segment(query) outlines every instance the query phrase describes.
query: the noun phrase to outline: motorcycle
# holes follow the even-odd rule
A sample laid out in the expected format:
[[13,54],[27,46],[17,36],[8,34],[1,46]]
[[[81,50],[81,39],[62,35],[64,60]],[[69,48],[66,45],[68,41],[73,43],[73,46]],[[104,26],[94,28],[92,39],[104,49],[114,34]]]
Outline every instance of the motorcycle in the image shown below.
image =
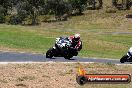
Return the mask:
[[126,55],[123,56],[120,60],[121,63],[128,62],[132,62],[132,46],[128,51]]
[[58,37],[60,38],[56,38],[56,40],[55,45],[46,52],[46,58],[59,57],[64,57],[65,59],[69,59],[73,57],[73,56],[77,56],[78,55],[78,51],[75,49],[71,47],[71,43],[68,38]]

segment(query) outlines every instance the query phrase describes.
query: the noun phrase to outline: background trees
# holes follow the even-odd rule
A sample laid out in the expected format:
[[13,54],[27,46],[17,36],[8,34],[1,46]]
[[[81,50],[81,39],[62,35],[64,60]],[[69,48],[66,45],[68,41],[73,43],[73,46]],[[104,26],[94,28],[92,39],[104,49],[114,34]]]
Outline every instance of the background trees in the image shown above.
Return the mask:
[[11,4],[13,4],[9,1],[11,0],[0,0],[0,23],[4,23],[5,21],[5,17],[8,13],[7,14],[9,8],[10,10],[11,8]]
[[[97,9],[101,9],[103,4],[102,0],[0,0],[0,23],[4,23],[5,22],[11,24],[26,24],[35,25],[39,24],[41,19],[47,19],[43,17],[46,17],[46,15],[50,16],[54,16],[54,17],[56,21],[67,20],[68,17],[72,15],[80,15],[82,14],[84,10],[88,9],[88,7],[93,10]],[[115,5],[117,4],[117,0],[112,0],[111,2],[113,1],[113,5]],[[130,6],[131,3],[129,2],[128,4],[122,6]],[[129,0],[122,0],[125,1],[131,1]]]
[[38,24],[39,23],[38,16],[49,15],[54,15],[55,19],[60,21],[61,20],[67,20],[67,17],[71,15],[73,11],[77,10],[75,11],[77,12],[73,14],[82,14],[84,5],[85,5],[87,0],[0,0],[0,21],[1,23],[5,22],[5,19],[8,18],[7,22],[11,24],[23,24],[21,23],[25,24],[25,20],[26,22],[28,19],[29,24],[34,25]]

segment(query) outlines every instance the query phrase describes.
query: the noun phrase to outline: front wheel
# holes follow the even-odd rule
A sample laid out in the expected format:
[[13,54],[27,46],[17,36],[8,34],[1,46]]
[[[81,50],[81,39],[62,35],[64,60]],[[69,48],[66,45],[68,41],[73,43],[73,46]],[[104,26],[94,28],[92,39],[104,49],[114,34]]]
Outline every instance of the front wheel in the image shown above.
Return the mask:
[[46,53],[46,58],[52,58],[53,56],[53,48],[50,48]]
[[124,55],[120,60],[121,63],[123,63],[127,61],[128,55]]

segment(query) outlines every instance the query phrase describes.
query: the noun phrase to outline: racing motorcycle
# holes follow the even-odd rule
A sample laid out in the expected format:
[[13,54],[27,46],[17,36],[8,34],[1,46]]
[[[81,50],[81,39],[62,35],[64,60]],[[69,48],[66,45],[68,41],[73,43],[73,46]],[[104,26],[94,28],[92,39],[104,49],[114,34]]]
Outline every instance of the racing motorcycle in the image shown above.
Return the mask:
[[71,43],[68,38],[60,37],[58,38],[56,38],[56,40],[55,45],[46,52],[46,58],[59,57],[64,57],[65,59],[69,59],[73,57],[73,56],[77,56],[78,55],[78,51],[75,49],[71,47]]
[[126,55],[123,56],[120,60],[121,63],[128,62],[132,62],[132,46],[128,51]]

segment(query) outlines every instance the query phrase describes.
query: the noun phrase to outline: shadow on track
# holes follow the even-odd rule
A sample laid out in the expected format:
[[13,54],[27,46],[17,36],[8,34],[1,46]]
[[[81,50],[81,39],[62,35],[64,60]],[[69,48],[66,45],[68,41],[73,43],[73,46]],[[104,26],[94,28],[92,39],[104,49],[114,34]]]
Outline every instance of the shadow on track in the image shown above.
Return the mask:
[[61,58],[55,57],[57,58],[54,57],[52,58],[45,58],[48,59],[54,60],[57,59],[62,59],[71,61],[74,60],[78,60],[74,58],[69,59]]

